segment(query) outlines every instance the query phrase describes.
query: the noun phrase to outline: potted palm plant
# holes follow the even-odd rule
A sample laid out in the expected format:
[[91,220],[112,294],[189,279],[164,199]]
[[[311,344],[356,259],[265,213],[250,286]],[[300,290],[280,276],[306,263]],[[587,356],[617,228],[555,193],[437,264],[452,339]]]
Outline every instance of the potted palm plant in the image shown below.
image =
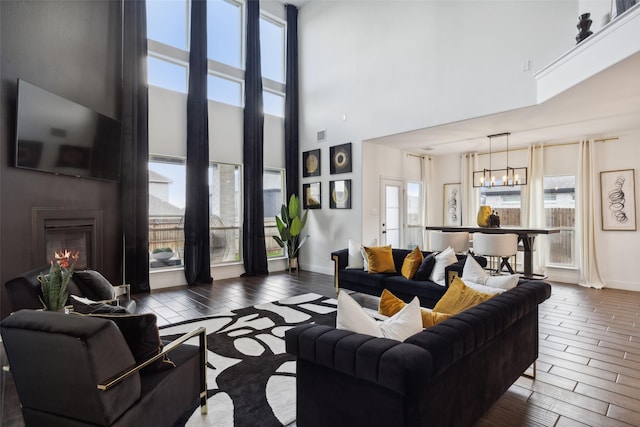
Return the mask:
[[289,205],[283,204],[281,208],[281,215],[275,217],[279,235],[273,237],[281,248],[285,248],[289,262],[289,270],[298,268],[297,258],[299,250],[305,242],[308,236],[301,237],[300,234],[306,223],[308,211],[306,209],[301,216],[300,199],[293,193],[289,200]]

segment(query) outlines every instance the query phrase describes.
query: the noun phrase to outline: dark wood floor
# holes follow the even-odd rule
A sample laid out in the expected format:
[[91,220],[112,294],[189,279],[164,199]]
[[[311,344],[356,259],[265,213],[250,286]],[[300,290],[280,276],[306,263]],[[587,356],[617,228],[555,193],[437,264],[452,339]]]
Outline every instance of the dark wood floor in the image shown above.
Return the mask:
[[[640,292],[588,289],[573,285],[553,283],[552,297],[540,306],[540,353],[537,365],[537,380],[520,378],[476,425],[480,427],[493,426],[640,426]],[[304,271],[299,274],[273,273],[267,277],[217,280],[212,285],[172,288],[136,296],[140,311],[156,313],[160,325],[196,318],[209,314],[275,300],[312,291],[327,296],[334,296],[333,277]],[[5,375],[3,426],[22,426],[18,401],[9,377]],[[377,299],[366,295],[356,294],[356,299],[364,306],[375,308]]]

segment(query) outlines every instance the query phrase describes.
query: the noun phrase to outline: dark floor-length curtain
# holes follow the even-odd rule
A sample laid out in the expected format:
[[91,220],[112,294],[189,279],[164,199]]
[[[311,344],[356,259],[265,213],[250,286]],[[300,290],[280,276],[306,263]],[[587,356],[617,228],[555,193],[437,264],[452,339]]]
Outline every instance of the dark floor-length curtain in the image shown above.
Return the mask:
[[286,83],[285,106],[285,116],[284,120],[285,132],[285,165],[287,180],[286,184],[287,200],[294,194],[298,195],[299,189],[299,116],[298,65],[298,46],[297,23],[298,9],[292,5],[286,5],[287,31]]
[[187,102],[187,142],[185,224],[184,272],[188,284],[211,283],[209,231],[209,194],[208,177],[209,155],[207,81],[207,65],[206,0],[192,0],[191,17],[191,35],[189,69],[189,88]]
[[266,252],[264,226],[263,177],[263,127],[264,123],[260,50],[260,33],[259,29],[260,13],[258,0],[248,0],[247,5],[246,60],[245,81],[244,136],[243,152],[244,174],[244,206],[243,229],[243,258],[245,271],[244,276],[267,275],[268,271]]
[[148,96],[146,60],[147,52],[146,7],[145,1],[124,1],[123,6],[123,55],[122,156],[121,191],[123,237],[124,241],[124,280],[131,285],[132,292],[149,292],[149,268],[148,193]]

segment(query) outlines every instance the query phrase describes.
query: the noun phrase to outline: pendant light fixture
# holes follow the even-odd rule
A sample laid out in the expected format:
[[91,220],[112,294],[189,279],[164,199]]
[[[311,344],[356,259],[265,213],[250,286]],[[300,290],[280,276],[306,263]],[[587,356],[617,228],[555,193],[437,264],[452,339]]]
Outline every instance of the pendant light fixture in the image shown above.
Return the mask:
[[[497,187],[502,186],[527,185],[527,167],[514,168],[509,166],[509,132],[503,133],[488,135],[489,141],[489,168],[473,172],[473,187]],[[506,164],[505,168],[499,169],[492,169],[492,139],[506,136],[506,142],[507,146],[506,153]],[[496,176],[501,179],[497,181]]]

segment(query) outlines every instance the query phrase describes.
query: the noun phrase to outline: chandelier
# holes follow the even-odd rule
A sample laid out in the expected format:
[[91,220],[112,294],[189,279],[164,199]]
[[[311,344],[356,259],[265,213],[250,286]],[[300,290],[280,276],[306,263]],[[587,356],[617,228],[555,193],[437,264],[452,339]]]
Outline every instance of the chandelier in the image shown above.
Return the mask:
[[[473,187],[498,187],[502,186],[527,185],[527,167],[514,168],[509,166],[509,132],[503,133],[488,135],[489,141],[489,168],[473,172]],[[499,169],[492,169],[492,138],[506,137],[507,146],[506,153],[506,167]]]

